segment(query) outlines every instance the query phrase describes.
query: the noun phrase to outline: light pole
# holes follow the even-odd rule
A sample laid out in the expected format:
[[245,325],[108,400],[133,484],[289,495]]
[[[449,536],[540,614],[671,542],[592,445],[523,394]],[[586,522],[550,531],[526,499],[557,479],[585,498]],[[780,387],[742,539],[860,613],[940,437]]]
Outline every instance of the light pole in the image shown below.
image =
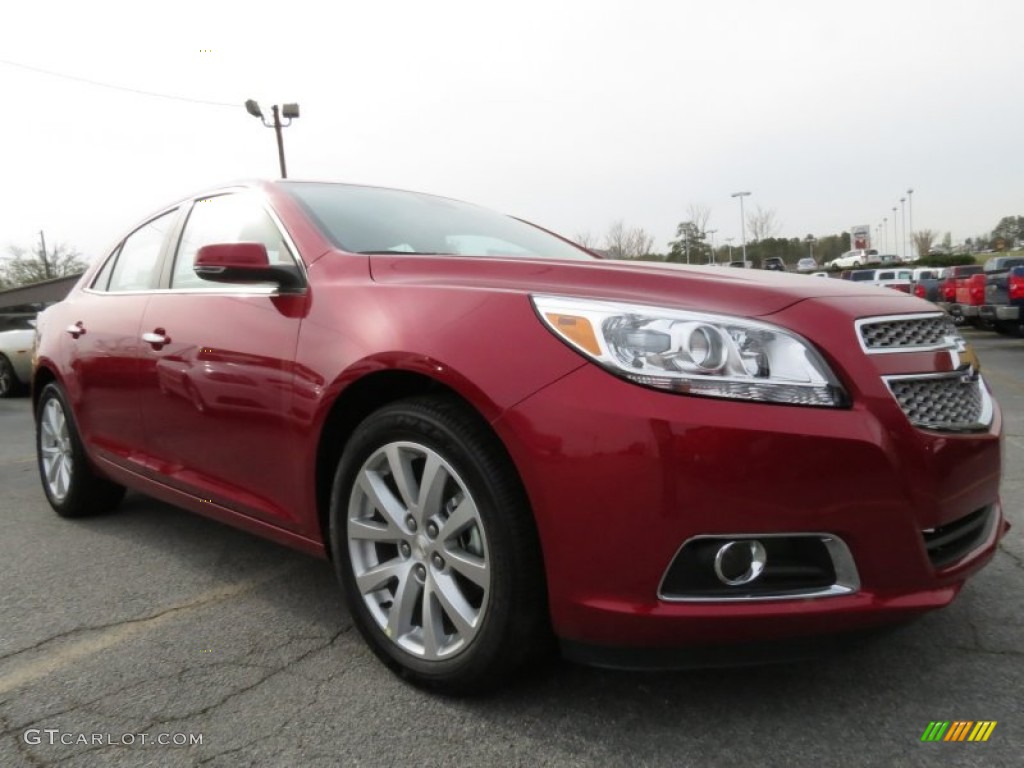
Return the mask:
[[729,262],[731,263],[733,259],[732,248],[731,244],[735,237],[729,237],[725,238],[728,245]]
[[709,263],[713,264],[717,263],[715,256],[714,245],[714,234],[719,230],[715,229],[706,230],[706,234],[710,236],[710,261]]
[[882,223],[883,237],[883,251],[888,251],[888,244],[887,217],[883,217]]
[[[294,103],[285,104],[280,107],[276,104],[272,106],[273,122],[267,122],[258,104],[255,100],[250,99],[245,102],[246,111],[251,115],[260,119],[266,127],[271,127],[275,129],[278,150],[281,178],[287,178],[285,159],[283,144],[282,128],[290,126],[292,119],[299,117],[299,105]],[[282,124],[281,119],[282,115],[288,122]]]
[[899,221],[896,215],[898,210],[896,206],[892,207],[894,227],[894,244],[893,249],[896,253],[898,259],[899,243]]
[[912,188],[908,188],[907,192],[909,213],[910,238],[911,250],[911,255],[914,255],[915,246],[914,239],[914,233],[912,213],[912,196],[914,191]]
[[744,205],[743,198],[752,194],[748,191],[741,191],[743,192],[732,193],[731,197],[736,198],[738,197],[740,202],[741,216],[741,232],[742,256],[745,267],[747,260],[745,230],[745,224]]
[[901,211],[901,224],[903,231],[903,237],[900,244],[903,246],[903,253],[901,260],[905,262],[908,261],[907,256],[908,252],[907,245],[907,239],[906,218],[905,197],[900,197]]
[[813,259],[813,243],[815,242],[815,238],[811,235],[807,235],[806,241],[809,247],[809,258]]

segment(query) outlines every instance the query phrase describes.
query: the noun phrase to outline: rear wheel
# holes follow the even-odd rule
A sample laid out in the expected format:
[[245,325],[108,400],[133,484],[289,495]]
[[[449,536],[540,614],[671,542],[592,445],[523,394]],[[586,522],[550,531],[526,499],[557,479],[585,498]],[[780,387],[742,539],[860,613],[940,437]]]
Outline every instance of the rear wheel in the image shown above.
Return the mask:
[[50,505],[62,517],[80,517],[107,511],[117,506],[124,496],[125,488],[97,475],[89,463],[63,391],[56,383],[50,383],[42,390],[36,410],[36,433],[37,459],[43,488]]
[[336,568],[356,624],[376,654],[395,672],[416,684],[446,693],[467,694],[495,687],[546,649],[549,638],[543,572],[535,529],[523,489],[501,444],[478,415],[456,401],[444,398],[417,398],[390,405],[369,416],[354,433],[337,468],[330,508],[330,537]]
[[1006,320],[997,320],[995,323],[995,328],[997,332],[1003,335],[1014,336],[1021,336],[1024,331],[1024,324],[1018,321]]

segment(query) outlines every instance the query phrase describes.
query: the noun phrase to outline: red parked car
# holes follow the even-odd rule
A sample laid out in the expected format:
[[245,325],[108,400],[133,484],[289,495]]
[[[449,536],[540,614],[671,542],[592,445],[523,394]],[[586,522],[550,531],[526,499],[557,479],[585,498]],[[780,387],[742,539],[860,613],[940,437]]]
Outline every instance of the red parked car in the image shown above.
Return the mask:
[[70,517],[110,510],[129,487],[333,561],[356,624],[380,659],[414,683],[463,693],[493,686],[551,650],[554,638],[569,658],[618,667],[688,665],[737,645],[761,650],[907,618],[952,602],[967,578],[989,561],[1006,526],[999,501],[1001,415],[971,353],[946,316],[916,298],[881,288],[781,273],[603,261],[538,227],[453,200],[381,188],[286,181],[223,188],[166,207],[127,233],[39,323],[33,393],[42,488],[57,513]]

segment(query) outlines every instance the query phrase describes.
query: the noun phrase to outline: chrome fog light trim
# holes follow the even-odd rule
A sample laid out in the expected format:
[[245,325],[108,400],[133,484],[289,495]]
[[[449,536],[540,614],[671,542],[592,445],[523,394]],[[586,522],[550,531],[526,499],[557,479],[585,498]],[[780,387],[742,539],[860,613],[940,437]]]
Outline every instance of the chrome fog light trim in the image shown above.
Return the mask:
[[[662,576],[657,593],[657,599],[667,602],[692,603],[729,603],[821,598],[847,595],[859,592],[861,584],[853,556],[847,544],[838,536],[823,532],[783,532],[778,533],[711,534],[694,536],[684,541],[671,559]],[[822,546],[830,559],[834,577],[831,584],[803,589],[785,589],[756,591],[769,577],[772,568],[769,558],[770,541],[780,539],[815,540]],[[698,542],[721,542],[712,565],[715,578],[725,585],[736,590],[735,594],[719,593],[715,595],[666,592],[666,583],[674,566],[687,547]],[[723,580],[719,573],[719,564],[732,550],[730,546],[748,545],[755,543],[765,550],[757,576],[751,578],[745,573],[740,577],[748,580],[733,583]],[[748,552],[753,552],[757,549],[751,546]]]

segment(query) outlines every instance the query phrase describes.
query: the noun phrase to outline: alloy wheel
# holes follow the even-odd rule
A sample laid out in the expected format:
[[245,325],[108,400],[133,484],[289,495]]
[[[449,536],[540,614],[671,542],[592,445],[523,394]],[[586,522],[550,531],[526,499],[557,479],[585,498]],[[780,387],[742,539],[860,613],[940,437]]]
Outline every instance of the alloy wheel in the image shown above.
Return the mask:
[[73,455],[67,420],[60,402],[55,398],[51,398],[45,403],[40,424],[41,435],[40,447],[43,472],[48,491],[55,501],[61,502],[66,498],[71,484],[73,468]]
[[420,443],[403,441],[387,443],[373,452],[360,468],[350,495],[347,518],[347,541],[356,587],[374,621],[388,638],[407,653],[426,661],[449,659],[466,649],[473,641],[481,627],[489,603],[491,575],[486,533],[474,498],[453,467],[438,452]]

